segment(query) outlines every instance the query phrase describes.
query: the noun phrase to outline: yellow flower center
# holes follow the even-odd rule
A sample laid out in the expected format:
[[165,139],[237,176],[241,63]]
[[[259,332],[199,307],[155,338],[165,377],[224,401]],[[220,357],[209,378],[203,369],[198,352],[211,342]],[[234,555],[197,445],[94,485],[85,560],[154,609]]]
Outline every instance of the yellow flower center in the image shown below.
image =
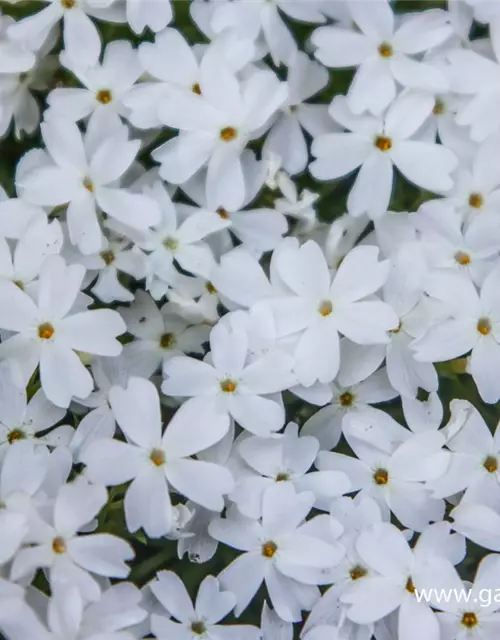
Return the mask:
[[234,393],[237,389],[238,385],[236,381],[229,379],[225,379],[220,382],[220,386],[221,390],[225,393]]
[[462,266],[466,266],[470,264],[471,260],[470,255],[462,251],[457,251],[454,256],[455,260],[458,264]]
[[15,442],[26,439],[26,435],[24,431],[20,429],[12,429],[14,430],[10,431],[7,437],[9,444],[13,444]]
[[461,621],[462,625],[469,629],[475,627],[478,623],[477,615],[473,612],[465,612],[462,617]]
[[270,541],[265,543],[262,547],[262,555],[268,558],[272,558],[275,554],[277,550],[277,546],[274,542]]
[[225,208],[221,207],[219,207],[216,211],[219,216],[221,219],[226,220],[230,218],[229,214]]
[[97,101],[104,105],[109,104],[112,100],[112,92],[108,89],[102,89],[97,92],[96,97]]
[[380,468],[375,471],[373,475],[373,479],[376,484],[380,486],[385,485],[388,483],[389,479],[389,475],[387,471],[387,470]]
[[220,130],[220,139],[225,142],[229,142],[233,140],[238,137],[238,132],[234,127],[228,126],[229,127],[225,127]]
[[201,95],[201,88],[199,84],[200,83],[196,83],[192,85],[192,92],[198,95]]
[[395,329],[390,330],[389,333],[393,334],[397,334],[401,331],[403,324],[401,320],[398,325]]
[[349,572],[351,579],[354,581],[361,579],[361,578],[366,576],[368,572],[366,568],[360,565],[355,565]]
[[171,251],[175,251],[178,247],[178,241],[174,238],[170,237],[167,237],[164,241],[163,243],[165,247],[166,248]]
[[53,539],[52,545],[52,549],[54,553],[58,554],[62,554],[66,552],[66,545],[64,539],[61,537],[57,537]]
[[347,391],[346,391],[339,396],[339,404],[344,407],[348,407],[352,405],[354,400],[354,396],[351,392]]
[[495,473],[498,469],[498,460],[496,457],[492,456],[488,456],[484,461],[483,463],[483,467],[490,473]]
[[484,197],[479,193],[473,193],[471,194],[470,194],[468,202],[470,207],[479,209],[480,208],[484,205]]
[[91,194],[94,190],[94,186],[90,178],[85,178],[83,182],[83,185]]
[[217,292],[216,288],[214,286],[211,282],[207,282],[205,285],[206,290],[212,295],[216,294]]
[[162,335],[160,339],[160,345],[162,349],[172,349],[176,342],[175,334],[170,332]]
[[376,140],[375,141],[375,145],[380,151],[384,152],[388,152],[392,147],[392,139],[388,137],[384,136],[377,136]]
[[73,9],[76,4],[76,0],[61,0],[61,5],[66,9]]
[[108,249],[109,250],[101,251],[100,256],[107,266],[110,266],[115,260],[115,255],[113,251]]
[[444,114],[445,110],[445,105],[442,100],[438,99],[436,99],[435,104],[433,109],[433,113],[435,116],[439,116]]
[[158,467],[159,467],[165,464],[165,455],[163,451],[159,449],[153,449],[150,454],[150,459],[153,464]]
[[196,634],[199,635],[203,635],[206,631],[206,627],[203,621],[196,621],[191,623],[191,631]]
[[411,577],[409,577],[406,584],[406,589],[409,593],[414,594],[415,592],[415,587]]
[[492,327],[490,320],[487,318],[480,318],[477,324],[477,330],[480,334],[484,336],[488,335],[491,331]]
[[331,301],[327,300],[322,302],[321,302],[318,308],[318,313],[324,317],[325,317],[329,316],[331,314],[333,310],[333,306]]
[[54,327],[49,323],[42,323],[38,328],[38,334],[41,339],[50,339],[53,335],[55,331]]
[[393,50],[392,46],[388,43],[384,42],[378,47],[378,51],[381,57],[386,58],[391,58],[393,55]]
[[281,472],[277,474],[275,478],[275,481],[278,482],[288,481],[290,478],[289,474],[285,472]]

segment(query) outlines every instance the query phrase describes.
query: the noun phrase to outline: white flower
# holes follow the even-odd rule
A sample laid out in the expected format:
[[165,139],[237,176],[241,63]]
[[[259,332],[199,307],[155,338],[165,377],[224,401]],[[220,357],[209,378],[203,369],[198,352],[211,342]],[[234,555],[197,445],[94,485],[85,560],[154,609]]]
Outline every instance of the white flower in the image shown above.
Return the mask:
[[85,398],[91,393],[93,385],[92,378],[74,350],[102,355],[117,356],[123,347],[115,338],[126,330],[125,324],[117,312],[107,309],[71,313],[86,270],[80,265],[67,266],[61,256],[49,256],[42,266],[38,287],[36,302],[11,281],[0,281],[0,327],[17,333],[0,344],[0,358],[12,360],[19,365],[27,382],[39,363],[42,388],[48,399],[58,406],[67,407],[74,396]]
[[59,116],[76,122],[89,116],[96,117],[105,117],[110,114],[118,114],[124,117],[128,116],[128,110],[125,106],[126,101],[132,87],[143,73],[137,57],[137,53],[128,42],[122,40],[112,42],[104,49],[102,64],[98,63],[90,67],[81,67],[81,60],[76,60],[63,54],[63,63],[79,80],[85,88],[56,88],[49,93],[48,103],[54,113]]
[[355,2],[348,5],[355,28],[347,29],[342,26],[321,27],[314,32],[312,42],[317,48],[315,54],[320,61],[331,67],[359,67],[348,92],[348,103],[353,112],[359,114],[367,110],[379,116],[397,95],[397,83],[425,90],[443,90],[447,89],[446,76],[435,67],[410,57],[440,44],[453,33],[445,12],[421,12],[408,17],[398,28],[391,6],[386,0],[378,0],[370,2]]
[[147,265],[146,256],[137,246],[133,246],[128,240],[115,238],[110,234],[109,239],[104,239],[102,249],[98,253],[85,255],[80,254],[76,255],[70,251],[66,252],[73,262],[81,264],[88,269],[87,280],[93,280],[97,274],[96,281],[90,292],[102,301],[108,304],[115,301],[130,302],[134,300],[134,295],[120,281],[120,273],[126,274],[138,280],[142,279],[146,276]]
[[154,288],[156,279],[173,286],[178,280],[178,273],[175,267],[176,262],[184,271],[208,278],[215,263],[213,253],[205,241],[206,237],[227,227],[229,223],[218,215],[209,215],[203,210],[192,212],[183,210],[181,205],[173,204],[169,194],[162,182],[156,181],[153,186],[144,188],[145,197],[149,198],[161,212],[161,218],[149,231],[131,231],[131,236],[135,238],[138,246],[148,252],[147,263],[147,285],[149,289]]
[[343,429],[350,435],[349,442],[359,459],[335,452],[319,452],[316,466],[321,470],[344,471],[351,482],[351,491],[361,490],[363,494],[372,496],[378,503],[385,514],[392,512],[403,525],[417,531],[422,531],[430,522],[439,520],[444,512],[444,501],[433,498],[425,483],[441,477],[447,470],[450,460],[450,453],[442,449],[446,441],[443,433],[429,430],[413,435],[394,421],[391,426],[387,420],[379,421],[375,415],[365,416],[361,420],[354,415],[345,417],[348,427]]
[[134,303],[129,308],[122,311],[122,315],[127,325],[127,330],[137,339],[125,346],[124,353],[136,373],[140,371],[145,377],[149,377],[171,358],[181,356],[187,353],[204,354],[203,344],[209,340],[209,325],[192,325],[176,312],[176,307],[170,303],[166,303],[160,310],[148,294],[140,290],[136,292]]
[[[258,195],[263,185],[265,164],[257,161],[253,152],[246,150],[241,154],[241,162],[245,183],[244,199],[236,206],[230,209],[220,206],[222,201],[210,201],[207,197],[206,188],[207,174],[205,170],[200,171],[192,178],[182,185],[182,190],[200,207],[201,211],[194,208],[183,207],[184,211],[189,212],[192,216],[204,213],[207,227],[210,223],[210,219],[217,216],[227,225],[224,229],[221,225],[219,232],[211,236],[208,241],[217,255],[226,253],[234,244],[231,233],[251,252],[260,257],[261,253],[275,249],[288,229],[288,225],[283,213],[268,207],[258,207],[245,209]],[[217,219],[213,224],[217,228]]]
[[444,273],[434,276],[426,288],[430,295],[443,303],[448,314],[447,318],[430,326],[427,332],[413,343],[416,359],[425,362],[438,362],[452,359],[466,354],[471,350],[469,369],[481,396],[485,402],[496,403],[500,397],[500,381],[495,373],[500,365],[500,310],[498,294],[500,283],[500,267],[495,267],[486,278],[479,293],[472,282],[465,275],[454,273]]
[[468,584],[466,591],[470,589],[468,602],[465,603],[454,597],[447,602],[443,601],[437,603],[435,593],[442,593],[442,589],[451,593],[460,593],[465,587],[456,570],[450,563],[442,560],[437,562],[434,568],[433,575],[428,577],[424,588],[430,589],[431,593],[430,603],[441,612],[435,614],[439,624],[441,635],[453,640],[464,638],[475,640],[485,637],[494,637],[500,621],[500,603],[493,597],[489,600],[487,594],[495,593],[496,585],[500,576],[500,557],[496,554],[490,554],[483,558],[478,566],[473,584]]
[[106,17],[108,3],[103,4],[101,0],[44,0],[49,5],[37,13],[28,16],[8,28],[8,35],[12,40],[25,44],[31,49],[35,50],[41,47],[50,35],[52,29],[61,19],[63,22],[63,29],[64,47],[68,56],[82,66],[90,66],[96,63],[100,54],[101,44],[100,34],[89,16]]
[[401,97],[393,103],[383,119],[367,115],[358,116],[351,113],[343,96],[335,97],[330,107],[330,115],[350,132],[322,134],[314,139],[311,151],[316,158],[310,165],[311,174],[318,180],[327,180],[341,177],[361,167],[348,199],[348,208],[351,215],[357,216],[366,213],[373,218],[378,218],[387,212],[391,196],[393,181],[393,165],[397,167],[404,177],[425,189],[437,192],[446,192],[454,185],[450,175],[457,165],[457,158],[453,152],[441,145],[412,138],[426,118],[426,107],[410,95]]
[[151,618],[151,629],[157,638],[171,638],[175,640],[195,640],[205,634],[213,640],[224,640],[233,638],[235,640],[260,640],[260,630],[254,626],[246,625],[223,625],[217,624],[229,614],[236,604],[236,599],[233,593],[221,589],[218,579],[212,576],[207,576],[200,585],[194,608],[183,583],[177,575],[170,571],[162,571],[157,574],[156,580],[149,584],[150,589],[163,606],[168,614],[176,620],[154,613]]
[[67,443],[71,437],[73,430],[69,425],[58,427],[43,435],[38,435],[52,427],[66,415],[66,410],[56,406],[49,402],[41,389],[36,392],[27,403],[25,388],[21,388],[15,383],[13,372],[9,363],[1,363],[0,368],[0,456],[5,454],[10,445],[26,439],[32,439],[36,442],[54,446]]
[[124,126],[118,126],[111,132],[103,126],[103,122],[95,120],[94,127],[89,128],[83,138],[76,124],[51,117],[41,127],[48,153],[31,170],[22,175],[18,184],[27,200],[35,204],[52,207],[68,204],[67,219],[70,240],[86,255],[100,250],[102,246],[102,232],[97,212],[98,208],[116,220],[133,228],[144,229],[160,221],[160,212],[155,202],[143,195],[130,192],[119,186],[119,180],[134,161],[141,145],[139,140],[128,140],[128,129]]
[[[108,640],[135,640],[136,636],[133,626],[147,618],[147,611],[139,606],[142,596],[140,591],[133,584],[124,582],[111,586],[103,592],[98,600],[88,603],[74,586],[52,584],[52,595],[50,600],[38,590],[33,589],[33,598],[37,604],[36,612],[25,602],[0,616],[0,628],[13,640],[30,637],[42,640],[94,640],[102,638]],[[48,631],[36,614],[45,604]]]
[[332,400],[312,416],[304,425],[301,431],[302,435],[311,435],[318,439],[321,449],[330,450],[336,447],[341,436],[344,417],[349,413],[369,415],[374,412],[381,421],[386,414],[370,405],[392,400],[397,394],[391,386],[385,369],[378,369],[383,358],[383,346],[366,347],[357,345],[344,338],[340,342],[340,367],[335,382],[331,383],[333,394]]
[[201,420],[205,411],[221,412],[233,418],[244,428],[258,435],[265,435],[278,430],[283,426],[285,416],[282,404],[276,399],[264,396],[277,393],[293,385],[295,378],[291,372],[291,358],[285,353],[274,351],[247,364],[248,348],[248,337],[243,330],[229,330],[218,323],[210,333],[210,356],[212,364],[187,357],[175,357],[165,363],[163,371],[166,378],[162,385],[163,393],[173,396],[197,398],[196,406]]
[[319,442],[311,436],[298,436],[298,427],[291,422],[282,434],[277,434],[266,438],[253,436],[242,440],[237,449],[239,455],[250,469],[243,471],[234,491],[230,495],[230,499],[234,501],[242,514],[252,518],[259,518],[261,514],[263,493],[276,482],[291,482],[297,491],[311,491],[316,497],[316,508],[324,508],[324,505],[329,505],[334,498],[350,491],[350,482],[345,474],[328,471],[310,471],[319,449]]
[[360,581],[353,581],[350,587],[341,597],[341,601],[351,605],[346,615],[356,623],[368,623],[382,618],[399,607],[398,638],[405,640],[413,637],[412,630],[415,624],[420,630],[425,630],[426,638],[438,640],[440,636],[438,622],[428,603],[416,600],[415,591],[429,585],[429,574],[434,578],[434,565],[443,558],[450,566],[461,561],[465,553],[464,539],[460,536],[450,535],[450,524],[439,523],[430,527],[423,532],[412,551],[402,532],[389,523],[379,523],[365,530],[359,537],[356,543],[357,550],[365,563],[374,570],[375,574]]
[[420,247],[428,261],[430,269],[455,269],[468,275],[477,285],[481,285],[484,279],[492,269],[499,255],[500,231],[500,221],[497,215],[485,212],[472,218],[467,226],[463,229],[460,218],[451,207],[432,208],[429,206],[421,209],[415,221],[416,228],[420,231]]
[[316,525],[323,532],[322,519],[329,516],[318,516],[308,522],[304,522],[314,502],[314,495],[308,492],[297,494],[290,483],[277,483],[266,491],[263,498],[262,521],[257,521],[242,517],[214,520],[209,527],[210,534],[221,542],[244,552],[219,575],[221,585],[236,595],[235,615],[239,616],[247,607],[259,587],[265,582],[271,601],[277,613],[283,620],[291,622],[301,619],[301,609],[310,609],[317,597],[317,591],[314,585],[322,583],[322,570],[331,568],[342,559],[344,549],[335,540],[332,529],[329,542],[319,537]]
[[358,247],[347,255],[332,279],[326,260],[318,245],[312,240],[300,246],[297,241],[288,238],[274,255],[276,272],[290,293],[268,301],[275,317],[278,337],[299,335],[294,355],[294,370],[301,384],[308,386],[317,380],[321,382],[331,382],[338,372],[340,360],[339,348],[339,332],[358,344],[382,344],[388,341],[387,331],[397,327],[397,318],[389,306],[376,299],[363,300],[376,292],[384,283],[389,273],[389,262],[378,262],[378,249],[374,247]]
[[490,219],[496,216],[500,200],[500,165],[497,159],[496,152],[499,142],[499,136],[491,136],[479,146],[474,145],[473,156],[466,163],[462,163],[457,170],[455,183],[453,187],[446,195],[444,199],[432,200],[422,205],[422,210],[427,209],[433,213],[439,214],[443,206],[448,209],[450,205],[463,221],[467,222],[476,217]]
[[79,537],[78,532],[92,521],[107,501],[107,491],[101,486],[91,486],[82,481],[61,486],[58,492],[49,521],[39,517],[32,521],[27,539],[30,545],[22,549],[16,556],[12,564],[11,577],[16,580],[31,574],[38,568],[50,569],[50,582],[75,585],[86,600],[98,600],[101,591],[98,583],[90,574],[109,577],[124,578],[129,574],[129,567],[124,563],[134,557],[133,549],[124,541],[115,536],[105,533],[97,533]]
[[[130,110],[130,120],[133,125],[142,128],[148,128],[161,126],[159,115],[161,104],[168,99],[169,91],[172,87],[183,88],[189,91],[194,90],[198,91],[200,78],[199,63],[193,50],[181,33],[175,29],[167,27],[155,35],[154,42],[141,42],[138,51],[138,57],[141,65],[147,74],[147,80],[135,85],[125,99],[125,104]],[[135,0],[136,6],[140,7],[144,4],[143,0],[138,0],[140,4]],[[135,3],[129,2],[130,7]],[[155,3],[148,3],[153,7]],[[163,3],[168,6],[169,2]]]
[[275,74],[267,70],[255,70],[245,81],[240,81],[216,52],[208,51],[200,64],[200,94],[183,89],[171,90],[167,101],[161,104],[159,116],[164,124],[180,130],[180,135],[153,151],[153,158],[161,163],[160,174],[164,179],[175,184],[182,184],[200,169],[207,166],[207,198],[230,210],[239,207],[245,196],[245,183],[240,156],[247,143],[251,140],[260,136],[264,126],[286,99],[287,93],[286,85],[279,82]]
[[[163,434],[158,394],[152,382],[139,378],[131,378],[126,389],[115,387],[109,392],[109,402],[119,425],[129,442],[108,439],[95,441],[86,448],[81,457],[87,466],[88,476],[92,481],[112,486],[133,480],[126,493],[124,505],[128,530],[133,532],[143,527],[150,537],[159,537],[168,533],[172,525],[172,510],[169,492],[170,486],[177,491],[199,504],[215,511],[221,511],[224,505],[223,496],[233,489],[233,480],[230,472],[218,465],[190,458],[218,442],[228,430],[229,421],[222,413],[202,414],[195,404],[186,404],[179,409]],[[199,431],[198,418],[203,414],[207,422],[203,431]]]
[[435,497],[447,497],[457,494],[466,489],[465,501],[496,505],[500,496],[500,475],[499,471],[500,457],[500,432],[498,425],[493,436],[478,410],[468,402],[456,400],[452,402],[460,404],[462,409],[467,412],[467,419],[456,429],[451,425],[447,427],[448,437],[447,446],[452,452],[450,465],[445,475],[431,484]]

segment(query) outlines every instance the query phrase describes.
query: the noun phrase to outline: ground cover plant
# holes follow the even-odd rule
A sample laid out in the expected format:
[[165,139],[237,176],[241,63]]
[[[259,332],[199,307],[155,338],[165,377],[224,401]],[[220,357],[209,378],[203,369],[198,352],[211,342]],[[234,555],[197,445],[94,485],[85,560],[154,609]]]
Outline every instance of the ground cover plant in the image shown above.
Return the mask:
[[500,135],[500,4],[486,0],[413,1],[357,0],[39,0],[0,2],[0,631],[5,640],[422,640],[494,640],[500,635]]

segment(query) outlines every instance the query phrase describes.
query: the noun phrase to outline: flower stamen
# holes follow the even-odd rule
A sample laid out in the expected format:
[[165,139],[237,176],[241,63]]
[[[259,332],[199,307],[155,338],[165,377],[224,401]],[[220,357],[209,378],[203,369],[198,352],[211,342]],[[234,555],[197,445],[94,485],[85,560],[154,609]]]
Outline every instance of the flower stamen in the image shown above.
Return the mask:
[[272,558],[275,554],[277,550],[277,546],[274,542],[270,541],[269,541],[262,545],[262,555],[268,558]]
[[473,612],[465,612],[462,617],[461,621],[462,625],[469,629],[475,627],[478,623],[477,615]]
[[468,202],[470,207],[479,209],[480,208],[484,205],[484,197],[479,193],[473,193],[471,194],[470,194]]
[[238,384],[236,381],[229,379],[225,379],[221,381],[220,382],[220,386],[221,390],[225,393],[233,393],[237,390]]
[[109,104],[112,100],[112,92],[108,89],[102,89],[97,92],[96,97],[97,101],[105,105]]
[[391,58],[393,55],[393,49],[390,43],[384,42],[379,45],[378,50],[379,53],[381,57],[386,58]]
[[375,140],[375,145],[379,150],[383,152],[387,152],[392,149],[392,139],[388,137],[384,136],[377,136]]
[[486,336],[490,333],[492,328],[491,321],[487,318],[480,318],[477,324],[477,330],[481,335]]
[[160,338],[160,347],[163,349],[169,349],[173,348],[176,343],[175,333],[169,332],[168,333],[164,333]]
[[54,335],[55,331],[54,327],[49,323],[47,322],[39,325],[38,330],[38,334],[41,339],[45,339],[46,340],[50,339]]
[[110,266],[115,260],[115,255],[113,251],[109,249],[107,250],[100,252],[100,256],[106,265],[106,266]]
[[238,137],[238,131],[234,127],[228,126],[229,127],[225,127],[220,130],[220,139],[225,142],[229,142],[233,140]]
[[361,579],[361,578],[366,576],[368,572],[366,568],[360,565],[354,565],[349,572],[351,579],[354,581]]
[[487,456],[483,463],[483,467],[490,473],[495,473],[498,469],[498,459],[494,456]]
[[58,554],[62,554],[66,552],[66,544],[63,538],[59,536],[53,539],[52,545],[52,549],[54,553]]
[[26,433],[22,430],[18,428],[16,428],[9,432],[7,437],[7,441],[11,444],[26,439]]
[[191,631],[196,634],[199,635],[203,635],[206,631],[206,627],[203,621],[196,621],[191,623]]
[[321,302],[318,308],[318,311],[321,316],[325,317],[329,316],[332,313],[333,309],[332,301],[326,300],[322,302]]
[[354,401],[354,396],[351,392],[347,391],[346,391],[339,396],[339,404],[343,407],[347,407],[352,406],[352,405]]
[[387,484],[389,480],[389,475],[387,470],[380,468],[374,472],[373,477],[375,484],[382,486]]
[[470,255],[465,252],[461,251],[457,251],[454,256],[455,261],[460,265],[462,266],[466,266],[470,264],[471,260]]
[[150,454],[150,459],[153,464],[158,467],[163,466],[165,463],[165,453],[160,449],[153,449]]

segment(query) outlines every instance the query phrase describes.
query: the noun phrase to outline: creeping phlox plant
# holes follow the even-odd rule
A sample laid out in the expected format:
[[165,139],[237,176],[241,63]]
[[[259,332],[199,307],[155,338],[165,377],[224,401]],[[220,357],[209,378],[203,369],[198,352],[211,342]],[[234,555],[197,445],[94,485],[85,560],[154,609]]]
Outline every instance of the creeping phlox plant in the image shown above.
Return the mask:
[[0,533],[0,637],[5,640],[495,640],[500,637],[500,220],[500,3],[494,0],[48,0],[28,2],[12,0],[0,2]]

